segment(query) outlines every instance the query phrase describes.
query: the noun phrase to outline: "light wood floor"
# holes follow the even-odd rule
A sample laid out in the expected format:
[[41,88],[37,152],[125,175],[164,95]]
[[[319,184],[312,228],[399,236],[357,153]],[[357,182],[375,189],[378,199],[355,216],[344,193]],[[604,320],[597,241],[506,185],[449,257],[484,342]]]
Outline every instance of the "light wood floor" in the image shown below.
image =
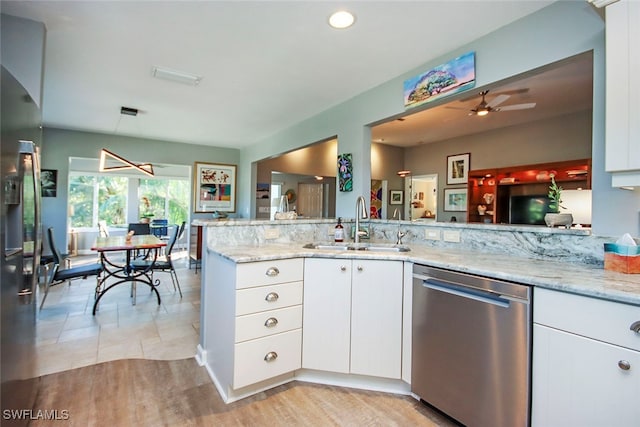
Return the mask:
[[[193,359],[199,335],[200,275],[187,268],[187,257],[176,263],[184,298],[174,292],[168,275],[159,276],[163,282],[159,290],[163,303],[158,307],[154,295],[139,287],[137,305],[132,307],[127,285],[115,288],[103,297],[98,315],[91,316],[94,279],[53,286],[43,308],[39,313],[37,325],[37,348],[39,377],[27,381],[36,384],[37,393],[33,410],[56,411],[69,419],[60,421],[33,420],[12,425],[46,426],[51,425],[98,426],[379,426],[454,426],[451,421],[411,397],[298,382],[294,382],[228,405],[223,403],[205,369]],[[14,391],[27,384],[9,384]],[[89,260],[76,259],[74,265]]]
[[[97,426],[338,426],[452,426],[455,425],[411,397],[299,382],[293,382],[228,405],[224,404],[204,368],[198,366],[194,358],[173,361],[133,360],[118,360],[44,376],[38,380],[39,391],[35,407],[67,411],[68,417],[64,425]],[[29,426],[63,425],[50,421],[34,420]]]

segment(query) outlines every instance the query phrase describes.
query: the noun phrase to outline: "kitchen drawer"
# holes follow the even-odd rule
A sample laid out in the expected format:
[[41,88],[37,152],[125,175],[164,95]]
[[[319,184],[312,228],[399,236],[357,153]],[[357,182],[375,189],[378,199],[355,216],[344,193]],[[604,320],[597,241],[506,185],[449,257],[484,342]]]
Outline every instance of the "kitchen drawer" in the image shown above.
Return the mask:
[[640,307],[572,294],[539,288],[534,289],[534,322],[540,324],[627,348],[640,351],[640,334],[631,330],[630,326],[635,322],[640,321]]
[[285,259],[238,264],[237,269],[236,288],[241,289],[251,287],[279,283],[283,283],[303,280],[303,258],[295,258],[293,259]]
[[302,306],[298,305],[285,308],[240,316],[236,318],[236,343],[297,329],[302,327]]
[[[237,389],[252,384],[301,368],[301,349],[302,333],[301,328],[267,337],[235,344],[233,389]],[[273,360],[268,360],[268,355],[273,356]]]
[[272,285],[248,288],[236,291],[236,316],[277,309],[302,304],[303,290],[303,281]]

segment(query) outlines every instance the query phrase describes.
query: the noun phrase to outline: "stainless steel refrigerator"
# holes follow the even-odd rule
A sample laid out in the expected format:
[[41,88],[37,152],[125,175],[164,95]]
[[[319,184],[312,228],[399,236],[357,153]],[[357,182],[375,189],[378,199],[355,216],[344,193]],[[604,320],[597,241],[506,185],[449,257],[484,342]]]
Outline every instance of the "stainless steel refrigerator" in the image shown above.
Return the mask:
[[2,254],[0,261],[1,374],[2,388],[1,392],[2,424],[14,422],[6,417],[9,409],[28,410],[33,407],[35,395],[35,355],[36,291],[42,244],[41,216],[40,170],[38,149],[41,139],[41,111],[18,81],[2,65],[1,76],[1,128],[0,151],[1,173],[0,200],[2,204],[0,234]]

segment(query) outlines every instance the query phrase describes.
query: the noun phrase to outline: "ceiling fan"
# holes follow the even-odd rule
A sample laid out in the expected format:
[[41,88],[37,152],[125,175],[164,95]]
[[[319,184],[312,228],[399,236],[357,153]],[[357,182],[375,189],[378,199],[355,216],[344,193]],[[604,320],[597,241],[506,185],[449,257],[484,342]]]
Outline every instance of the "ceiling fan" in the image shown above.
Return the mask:
[[490,113],[504,111],[520,110],[534,108],[537,103],[527,103],[507,105],[501,107],[497,107],[511,97],[510,95],[504,94],[499,95],[489,102],[486,102],[485,98],[489,91],[486,90],[479,93],[482,98],[481,102],[469,113],[469,115],[484,116]]

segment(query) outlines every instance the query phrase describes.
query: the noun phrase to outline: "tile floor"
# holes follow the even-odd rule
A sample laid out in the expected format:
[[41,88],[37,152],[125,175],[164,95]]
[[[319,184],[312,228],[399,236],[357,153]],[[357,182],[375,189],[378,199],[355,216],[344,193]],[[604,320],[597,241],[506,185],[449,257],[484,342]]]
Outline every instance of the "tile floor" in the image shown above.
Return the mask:
[[[132,305],[129,286],[125,284],[116,286],[103,296],[96,316],[92,315],[95,284],[95,277],[84,280],[73,280],[70,285],[64,283],[51,287],[43,308],[38,311],[36,327],[37,362],[38,375],[43,375],[117,359],[132,358],[167,360],[187,358],[195,355],[199,337],[200,289],[200,270],[196,275],[193,269],[188,269],[188,257],[185,250],[174,254],[174,263],[184,297],[174,290],[169,273],[156,272],[154,276],[162,281],[158,288],[161,298],[161,305],[157,304],[156,296],[145,286],[137,286],[137,305]],[[77,257],[71,261],[73,266],[96,261],[97,257]],[[43,295],[41,287],[38,305]]]

